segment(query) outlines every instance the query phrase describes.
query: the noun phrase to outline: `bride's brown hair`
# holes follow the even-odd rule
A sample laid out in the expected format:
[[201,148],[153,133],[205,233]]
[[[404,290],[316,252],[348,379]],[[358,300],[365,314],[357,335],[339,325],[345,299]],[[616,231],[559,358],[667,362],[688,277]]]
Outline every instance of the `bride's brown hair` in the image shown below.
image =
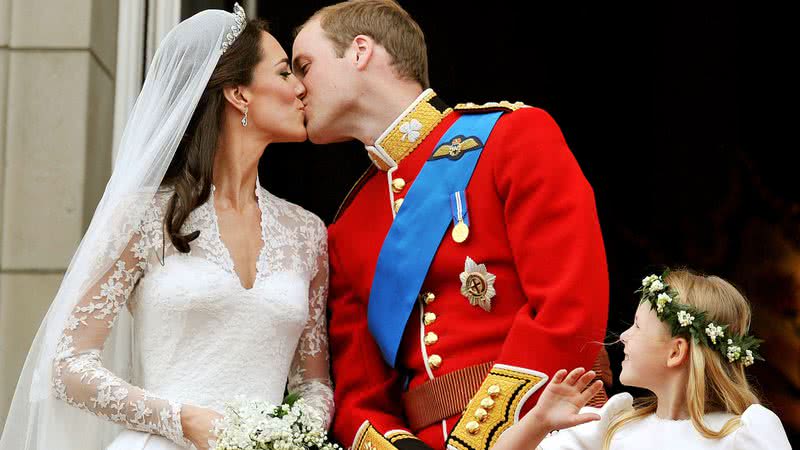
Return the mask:
[[179,252],[186,253],[190,251],[189,243],[199,236],[200,230],[195,230],[181,235],[181,228],[192,211],[207,201],[211,191],[214,157],[216,153],[225,104],[223,88],[236,85],[247,85],[251,84],[254,68],[262,60],[261,31],[269,32],[268,22],[260,19],[248,20],[245,28],[220,58],[201,97],[162,182],[162,186],[171,187],[174,191],[167,204],[164,220],[165,230],[174,246]]

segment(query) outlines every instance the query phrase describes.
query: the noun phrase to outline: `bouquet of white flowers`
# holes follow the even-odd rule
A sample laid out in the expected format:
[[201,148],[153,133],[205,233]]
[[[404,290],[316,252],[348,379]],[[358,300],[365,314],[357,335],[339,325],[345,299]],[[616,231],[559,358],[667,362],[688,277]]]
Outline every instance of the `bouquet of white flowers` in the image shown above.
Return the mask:
[[322,420],[314,410],[307,405],[303,399],[296,395],[289,395],[279,407],[262,401],[248,400],[241,398],[226,404],[224,417],[214,425],[218,439],[212,449],[217,450],[342,450],[339,446],[330,442]]

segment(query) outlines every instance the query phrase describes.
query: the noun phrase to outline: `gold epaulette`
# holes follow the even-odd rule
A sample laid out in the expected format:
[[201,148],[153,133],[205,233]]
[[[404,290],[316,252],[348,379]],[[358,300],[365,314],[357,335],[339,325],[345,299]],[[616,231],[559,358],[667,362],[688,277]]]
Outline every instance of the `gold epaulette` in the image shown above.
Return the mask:
[[462,103],[455,106],[454,110],[465,114],[482,112],[503,111],[509,111],[507,112],[515,111],[522,108],[531,107],[521,102],[516,102],[512,103],[506,100],[498,102],[489,102],[481,105],[469,102],[470,103]]

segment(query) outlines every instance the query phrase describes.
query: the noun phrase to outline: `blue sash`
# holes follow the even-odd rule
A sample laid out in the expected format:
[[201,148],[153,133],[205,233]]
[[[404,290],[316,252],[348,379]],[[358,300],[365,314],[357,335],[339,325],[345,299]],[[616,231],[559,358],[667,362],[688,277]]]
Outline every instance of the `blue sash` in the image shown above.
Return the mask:
[[[391,367],[395,367],[398,349],[408,320],[415,304],[430,266],[446,231],[452,221],[451,198],[453,193],[464,191],[470,180],[485,143],[502,112],[463,115],[448,129],[435,148],[433,157],[426,162],[410,188],[381,248],[373,280],[368,307],[368,325],[381,350],[384,358]],[[450,143],[468,140],[472,148],[463,152],[443,153],[437,150]]]

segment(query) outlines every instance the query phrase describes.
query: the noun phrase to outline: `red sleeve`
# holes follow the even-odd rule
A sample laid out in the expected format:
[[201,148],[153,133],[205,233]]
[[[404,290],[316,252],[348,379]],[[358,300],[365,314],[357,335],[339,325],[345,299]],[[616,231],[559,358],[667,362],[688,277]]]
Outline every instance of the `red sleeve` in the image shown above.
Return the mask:
[[335,225],[331,225],[329,235],[331,284],[328,304],[330,317],[329,324],[330,343],[336,412],[332,426],[332,432],[337,441],[346,447],[350,446],[357,431],[365,420],[369,420],[374,427],[382,433],[397,429],[408,430],[408,426],[402,417],[400,376],[384,362],[379,349],[368,329],[367,320],[367,301],[354,294],[351,284],[343,270],[343,263],[340,259],[334,232]]
[[[498,134],[493,133],[486,144],[496,149],[492,153],[494,177],[499,195],[504,204],[504,220],[513,258],[528,303],[519,310],[495,363],[536,370],[551,377],[560,368],[592,367],[605,334],[608,311],[608,275],[604,248],[592,189],[566,144],[559,127],[547,113],[537,108],[525,108],[509,114],[498,123]],[[526,410],[538,399],[539,390],[526,405]]]

